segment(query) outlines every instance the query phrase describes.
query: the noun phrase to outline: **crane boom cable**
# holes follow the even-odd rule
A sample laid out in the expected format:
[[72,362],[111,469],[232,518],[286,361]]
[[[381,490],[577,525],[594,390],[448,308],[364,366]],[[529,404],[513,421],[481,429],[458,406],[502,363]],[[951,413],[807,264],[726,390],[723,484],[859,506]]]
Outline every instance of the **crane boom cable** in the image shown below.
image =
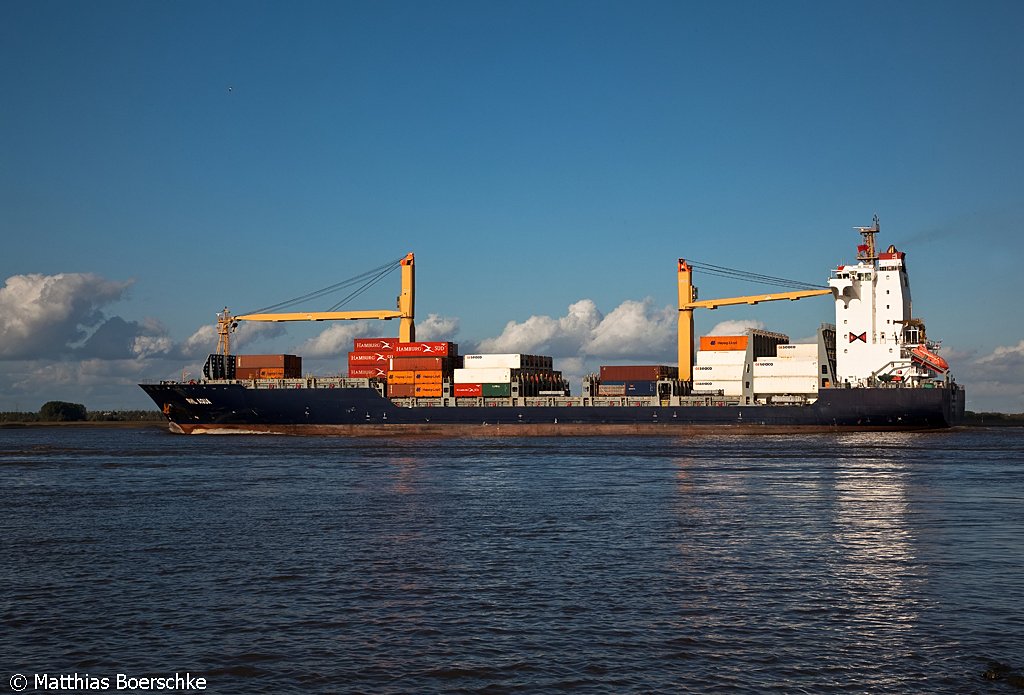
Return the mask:
[[404,256],[384,264],[348,279],[294,298],[251,311],[243,312],[243,314],[269,313],[307,301],[319,298],[346,288],[373,277],[382,277],[397,267]]
[[820,286],[807,283],[783,281],[778,281],[765,278],[759,278],[731,273],[726,273],[704,269],[700,269],[704,275],[720,277],[736,280],[745,281],[759,284],[775,286],[793,289],[819,289]]
[[820,289],[821,286],[812,283],[734,269],[721,266],[694,261],[687,261],[693,268],[701,270],[705,274],[777,286],[805,289]]
[[328,311],[336,311],[351,301],[365,292],[371,287],[379,282],[399,268],[399,265],[392,265],[379,273],[331,307]]

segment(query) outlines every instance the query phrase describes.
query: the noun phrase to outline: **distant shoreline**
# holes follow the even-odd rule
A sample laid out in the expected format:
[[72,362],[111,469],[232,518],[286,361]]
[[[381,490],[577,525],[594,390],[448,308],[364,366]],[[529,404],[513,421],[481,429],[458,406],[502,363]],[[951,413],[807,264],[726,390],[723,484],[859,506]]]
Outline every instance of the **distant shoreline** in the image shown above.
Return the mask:
[[[48,422],[36,421],[12,422],[0,422],[0,430],[9,429],[40,428],[89,429],[93,428],[104,429],[152,429],[168,430],[168,422],[152,420],[136,420],[132,421],[52,421]],[[1005,419],[992,418],[985,420],[976,419],[963,422],[955,428],[966,428],[973,429],[978,428],[999,429],[1019,427],[1024,427],[1024,421]]]
[[40,421],[6,422],[0,423],[0,429],[39,428],[43,427],[64,428],[94,428],[117,429],[141,429],[150,428],[167,429],[168,422],[164,421],[148,420],[138,421],[56,421],[46,422]]

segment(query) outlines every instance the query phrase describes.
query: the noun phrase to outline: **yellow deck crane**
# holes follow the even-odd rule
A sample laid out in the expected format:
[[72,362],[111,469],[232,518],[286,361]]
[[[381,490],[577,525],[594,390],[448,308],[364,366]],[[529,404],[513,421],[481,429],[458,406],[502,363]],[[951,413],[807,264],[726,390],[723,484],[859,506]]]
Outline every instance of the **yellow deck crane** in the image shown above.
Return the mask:
[[254,313],[232,316],[227,308],[218,314],[218,354],[230,355],[230,336],[239,321],[260,321],[271,322],[294,321],[357,320],[383,320],[400,319],[399,332],[399,343],[415,342],[414,308],[415,304],[415,271],[414,254],[410,252],[399,262],[401,267],[401,291],[397,299],[397,310],[334,311],[314,312]]
[[693,310],[698,308],[713,309],[723,306],[744,304],[753,305],[761,302],[783,300],[798,300],[802,298],[832,294],[832,288],[791,291],[709,300],[697,300],[697,289],[692,282],[693,267],[685,259],[679,258],[678,263],[678,351],[679,379],[683,381],[693,381],[694,345]]

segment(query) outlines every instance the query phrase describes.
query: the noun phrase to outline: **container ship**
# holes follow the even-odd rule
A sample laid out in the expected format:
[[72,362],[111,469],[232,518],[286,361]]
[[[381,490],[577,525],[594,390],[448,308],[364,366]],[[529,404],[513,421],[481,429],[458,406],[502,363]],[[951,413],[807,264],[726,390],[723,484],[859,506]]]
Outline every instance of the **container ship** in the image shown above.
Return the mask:
[[[581,394],[575,397],[550,356],[522,354],[460,354],[456,342],[415,340],[415,257],[411,253],[382,271],[401,270],[402,286],[395,310],[232,314],[226,309],[218,315],[219,350],[207,358],[201,379],[139,384],[167,416],[170,430],[177,433],[254,433],[364,435],[430,434],[466,436],[521,435],[678,434],[701,431],[756,432],[941,429],[957,425],[963,417],[966,394],[939,353],[939,344],[928,339],[923,320],[913,317],[906,255],[890,245],[884,253],[876,250],[877,216],[872,227],[857,227],[861,235],[856,264],[836,266],[824,287],[713,300],[699,300],[691,277],[703,265],[678,259],[678,365],[607,365],[582,379]],[[294,355],[233,355],[230,338],[239,321],[307,321],[399,319],[398,338],[355,338],[344,376],[304,376],[301,357]],[[743,335],[694,337],[693,311],[723,306],[798,299],[831,294],[835,305],[835,322],[820,325],[814,342],[792,343],[785,334],[749,329]]]

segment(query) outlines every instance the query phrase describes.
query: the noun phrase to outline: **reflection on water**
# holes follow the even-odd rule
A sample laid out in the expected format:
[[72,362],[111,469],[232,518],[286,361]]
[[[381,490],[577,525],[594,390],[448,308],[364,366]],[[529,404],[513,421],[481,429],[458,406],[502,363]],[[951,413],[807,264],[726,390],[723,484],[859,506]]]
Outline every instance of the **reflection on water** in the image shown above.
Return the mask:
[[[857,455],[851,465],[837,469],[834,489],[836,498],[832,538],[834,557],[832,564],[844,605],[857,614],[857,621],[878,640],[893,640],[892,632],[910,628],[917,615],[916,597],[923,593],[922,583],[926,581],[912,549],[914,541],[905,487],[909,476],[898,456],[888,449],[873,449],[868,456]],[[879,438],[858,437],[857,446],[868,446]]]
[[1024,651],[1024,634],[1016,617],[1024,597],[1020,567],[1024,559],[1024,436],[1015,433],[879,434],[666,439],[544,439],[500,441],[261,438],[187,438],[128,431],[56,433],[29,429],[0,442],[8,505],[0,528],[12,558],[33,558],[7,566],[0,649],[16,669],[148,673],[185,668],[209,676],[215,692],[549,692],[973,692],[990,659],[1016,665]]

